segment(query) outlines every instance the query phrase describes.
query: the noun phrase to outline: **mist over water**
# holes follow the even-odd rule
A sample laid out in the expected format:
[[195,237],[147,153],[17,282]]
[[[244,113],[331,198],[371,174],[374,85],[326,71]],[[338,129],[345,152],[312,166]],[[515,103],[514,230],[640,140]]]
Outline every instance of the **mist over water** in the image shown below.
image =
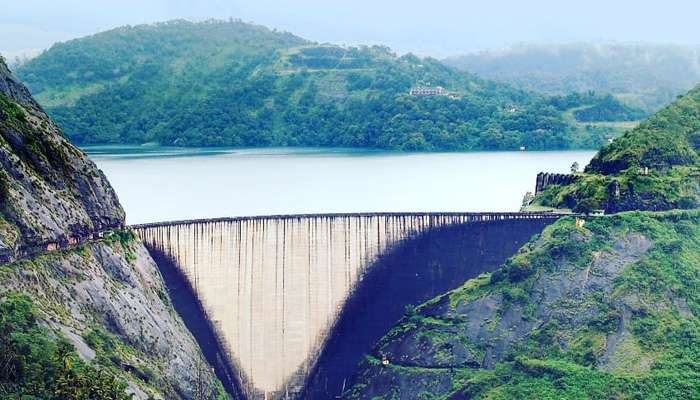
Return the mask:
[[102,146],[84,148],[113,185],[126,212],[128,224],[175,220],[239,216],[318,213],[445,211],[518,211],[524,192],[534,191],[535,175],[542,171],[566,173],[575,160],[583,167],[593,157],[594,151],[427,153],[401,153],[339,149],[287,148],[261,149],[190,149],[132,146]]

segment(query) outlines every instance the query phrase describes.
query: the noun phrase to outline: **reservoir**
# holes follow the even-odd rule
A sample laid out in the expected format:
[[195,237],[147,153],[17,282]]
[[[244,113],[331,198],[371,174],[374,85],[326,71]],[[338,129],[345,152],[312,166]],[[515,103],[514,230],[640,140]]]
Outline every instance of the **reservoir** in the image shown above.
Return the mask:
[[127,214],[127,223],[134,224],[161,221],[237,216],[320,213],[482,211],[518,211],[525,192],[534,190],[536,174],[541,171],[567,173],[573,161],[584,167],[594,155],[594,151],[411,153],[339,149],[293,148],[229,149],[170,148],[154,146],[91,146],[83,148],[112,183]]

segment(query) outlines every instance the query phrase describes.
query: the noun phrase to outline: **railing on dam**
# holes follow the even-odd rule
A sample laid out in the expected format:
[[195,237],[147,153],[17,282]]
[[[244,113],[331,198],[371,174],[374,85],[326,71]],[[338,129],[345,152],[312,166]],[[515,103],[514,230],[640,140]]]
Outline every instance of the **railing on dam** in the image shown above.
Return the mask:
[[232,361],[242,371],[247,398],[286,397],[299,391],[323,346],[329,332],[357,283],[378,258],[402,242],[440,228],[477,224],[492,225],[533,221],[543,226],[559,218],[562,214],[529,212],[525,213],[390,213],[291,215],[224,218],[135,225],[131,227],[150,251],[156,251],[171,260],[193,287],[209,318],[215,325]]
[[157,222],[130,225],[129,228],[136,230],[142,230],[159,227],[193,224],[245,221],[306,219],[311,218],[344,218],[367,217],[422,217],[432,221],[458,217],[461,222],[470,222],[525,219],[555,219],[574,214],[563,212],[552,212],[545,212],[379,212],[357,213],[335,213],[313,214],[288,214],[272,215],[225,217]]

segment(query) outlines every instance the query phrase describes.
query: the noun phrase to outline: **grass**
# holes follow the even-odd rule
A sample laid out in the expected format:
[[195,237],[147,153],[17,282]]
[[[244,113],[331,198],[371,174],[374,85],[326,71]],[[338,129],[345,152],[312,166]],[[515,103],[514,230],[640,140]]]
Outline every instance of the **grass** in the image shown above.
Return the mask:
[[69,107],[75,104],[81,98],[99,93],[105,89],[105,83],[99,82],[89,82],[85,84],[72,84],[60,87],[52,87],[37,94],[36,98],[44,107],[53,108],[51,107],[67,106]]

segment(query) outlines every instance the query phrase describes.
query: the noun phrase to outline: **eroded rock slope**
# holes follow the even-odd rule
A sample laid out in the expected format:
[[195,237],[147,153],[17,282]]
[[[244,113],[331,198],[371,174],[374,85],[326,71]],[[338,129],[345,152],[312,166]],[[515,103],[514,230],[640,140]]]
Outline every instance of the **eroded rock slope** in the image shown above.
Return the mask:
[[581,226],[572,217],[557,221],[496,271],[466,282],[463,286],[409,311],[405,318],[380,341],[358,369],[352,388],[343,395],[347,399],[417,399],[540,398],[700,398],[700,357],[695,350],[700,343],[700,263],[696,250],[700,241],[700,212],[691,212],[629,213],[591,219]]
[[[117,382],[115,392],[119,392],[120,382],[126,383],[126,391],[139,399],[157,398],[178,399],[213,398],[225,395],[202,355],[197,344],[173,308],[168,293],[158,269],[143,246],[130,232],[123,230],[124,213],[112,188],[101,171],[79,150],[68,142],[57,127],[0,59],[0,218],[0,335],[0,357],[6,367],[0,374],[0,389],[7,395],[30,395],[43,398],[65,398],[77,395],[96,396],[80,390],[104,389],[93,381]],[[26,337],[41,337],[45,344],[36,351],[26,347]],[[16,323],[23,304],[30,304],[26,326]],[[52,353],[64,340],[70,344],[58,363]],[[33,364],[45,371],[38,375],[32,373]],[[79,378],[90,375],[94,369],[99,379]],[[96,233],[104,234],[100,239],[86,241]],[[53,250],[52,244],[60,245],[64,250]],[[52,381],[57,375],[64,379],[59,382]],[[47,369],[58,364],[60,371]],[[102,393],[103,398],[120,398]]]
[[124,213],[112,188],[101,171],[79,150],[68,142],[60,130],[33,99],[26,88],[10,72],[4,62],[0,61],[0,167],[0,262],[13,260],[24,250],[51,242],[67,242],[72,238],[82,238],[105,229],[122,227],[124,221]]

